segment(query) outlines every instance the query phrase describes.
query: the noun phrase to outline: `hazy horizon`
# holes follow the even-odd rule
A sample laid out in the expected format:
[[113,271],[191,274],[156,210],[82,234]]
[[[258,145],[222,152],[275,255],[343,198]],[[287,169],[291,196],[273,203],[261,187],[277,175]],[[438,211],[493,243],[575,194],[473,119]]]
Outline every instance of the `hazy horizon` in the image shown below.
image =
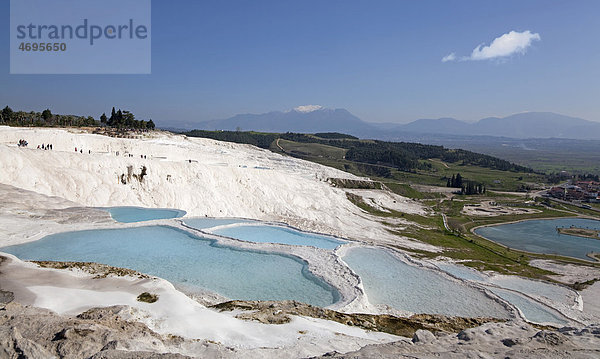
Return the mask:
[[[357,117],[364,122],[371,124],[407,124],[422,119],[435,120],[449,118],[470,124],[475,123],[483,119],[492,117],[499,118],[503,118],[524,113],[543,113],[547,112],[586,120],[593,122],[600,123],[600,120],[584,118],[565,113],[560,113],[548,111],[524,111],[502,115],[490,115],[479,118],[468,120],[451,116],[431,117],[422,117],[411,119],[404,121],[372,121],[362,118],[346,108],[333,108],[322,106],[325,109],[338,110],[336,109],[346,110]],[[283,110],[279,109],[271,110],[263,112],[241,112],[230,115],[232,116],[206,119],[194,119],[179,121],[180,122],[198,123],[207,121],[222,120],[233,117],[237,115],[258,115],[273,112],[287,112],[296,108],[293,108]],[[1,107],[8,106],[17,111],[32,112],[30,111],[41,112],[48,107],[36,108],[15,108],[10,104],[0,104]],[[58,112],[53,110],[53,113],[80,116],[92,116],[98,120],[99,116],[94,114],[86,113]],[[170,120],[159,119],[151,115],[140,119],[153,119],[161,123],[168,123]],[[111,108],[104,111],[101,112],[109,114]],[[300,105],[304,107],[308,105]]]

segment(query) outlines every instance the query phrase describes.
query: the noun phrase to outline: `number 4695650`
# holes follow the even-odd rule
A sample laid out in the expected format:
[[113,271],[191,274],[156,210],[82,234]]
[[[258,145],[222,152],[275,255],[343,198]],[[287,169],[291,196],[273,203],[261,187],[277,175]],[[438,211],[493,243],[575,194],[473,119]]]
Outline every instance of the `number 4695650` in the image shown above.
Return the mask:
[[19,50],[24,51],[30,51],[51,52],[66,51],[67,47],[66,48],[66,43],[21,43],[19,46]]

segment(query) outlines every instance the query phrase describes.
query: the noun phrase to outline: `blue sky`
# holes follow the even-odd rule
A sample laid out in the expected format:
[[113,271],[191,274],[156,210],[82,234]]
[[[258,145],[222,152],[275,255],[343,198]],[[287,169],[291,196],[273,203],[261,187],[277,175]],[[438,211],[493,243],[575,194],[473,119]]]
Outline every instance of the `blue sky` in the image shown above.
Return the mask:
[[[0,105],[22,110],[41,110],[49,107],[55,112],[97,116],[114,106],[130,110],[140,118],[152,118],[166,124],[170,120],[201,121],[227,117],[240,113],[259,113],[311,104],[347,109],[366,121],[406,123],[419,118],[453,117],[469,121],[490,116],[502,116],[524,111],[550,111],[600,121],[600,21],[600,1],[525,1],[329,1],[287,0],[269,1],[222,1],[152,0],[152,75],[9,75],[9,1],[1,1],[0,12],[2,26],[0,66]],[[470,55],[478,45],[489,46],[493,40],[511,31],[538,34],[539,38],[528,44],[525,52],[499,58],[473,61],[457,61]],[[442,58],[454,52],[459,60],[442,62]]]

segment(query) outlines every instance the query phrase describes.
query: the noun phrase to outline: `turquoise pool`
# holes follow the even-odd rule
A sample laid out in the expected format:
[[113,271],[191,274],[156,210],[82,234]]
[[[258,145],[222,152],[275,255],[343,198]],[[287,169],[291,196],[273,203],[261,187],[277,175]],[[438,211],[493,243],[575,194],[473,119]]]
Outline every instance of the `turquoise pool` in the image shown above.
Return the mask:
[[108,207],[110,208],[103,208],[108,211],[113,219],[119,222],[126,223],[139,222],[160,219],[178,218],[183,216],[187,213],[183,210],[171,209],[147,208],[137,207]]
[[276,243],[293,245],[310,246],[331,250],[347,242],[335,238],[311,233],[303,232],[289,228],[279,226],[263,225],[241,225],[218,229],[210,232],[220,235],[246,241],[258,243]]
[[24,260],[79,261],[104,263],[112,266],[125,267],[166,279],[175,284],[180,284],[187,289],[200,288],[212,291],[232,299],[257,300],[294,300],[323,307],[332,304],[338,300],[338,293],[329,285],[309,272],[305,263],[291,256],[231,248],[218,245],[213,241],[194,236],[186,232],[167,226],[146,226],[134,228],[79,231],[55,234],[34,242],[1,248],[0,250],[14,255]]
[[565,325],[569,323],[557,312],[525,297],[512,291],[491,287],[487,288],[500,297],[509,302],[518,308],[526,319],[531,322],[543,324],[544,323],[549,323],[561,325]]
[[466,280],[477,281],[484,281],[488,279],[486,277],[475,270],[461,265],[446,263],[436,263],[436,266],[440,269],[458,278]]
[[[567,288],[553,284],[521,278],[514,276],[485,276],[474,270],[460,265],[440,263],[436,265],[441,269],[459,278],[478,282],[500,297],[516,306],[527,320],[537,323],[551,323],[565,326],[567,322],[562,315],[553,309],[536,301],[527,298],[524,294],[535,297],[544,297],[552,301],[569,307],[575,304],[576,293]],[[498,286],[502,288],[494,287]]]
[[249,223],[255,221],[245,219],[227,218],[186,218],[184,221],[185,224],[190,227],[201,230],[213,228],[214,227],[226,225],[238,223]]
[[572,225],[579,227],[594,229],[600,229],[600,221],[580,218],[558,218],[560,219],[537,220],[529,220],[521,222],[479,228],[475,230],[475,233],[488,239],[502,244],[512,248],[531,252],[549,254],[556,254],[590,260],[585,254],[592,252],[600,253],[600,240],[560,234],[557,232],[556,227],[568,227]]
[[506,308],[480,291],[476,289],[451,280],[436,272],[404,263],[384,249],[360,247],[349,249],[343,259],[362,279],[365,291],[370,302],[376,304],[385,304],[397,309],[417,313],[441,314],[446,315],[472,317],[483,316],[501,318],[507,318],[511,315]]

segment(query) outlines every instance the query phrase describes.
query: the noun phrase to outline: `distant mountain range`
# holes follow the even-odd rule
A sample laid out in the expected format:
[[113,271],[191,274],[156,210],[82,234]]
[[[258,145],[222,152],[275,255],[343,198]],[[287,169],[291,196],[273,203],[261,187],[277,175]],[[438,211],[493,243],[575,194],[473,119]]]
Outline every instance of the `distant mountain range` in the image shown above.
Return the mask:
[[559,138],[582,139],[600,139],[600,123],[549,112],[528,112],[511,115],[503,118],[493,117],[485,118],[473,123],[467,123],[452,118],[428,119],[422,119],[397,127],[398,130],[410,132],[452,135],[490,136],[516,138]]
[[581,139],[600,139],[600,123],[549,112],[528,112],[516,114],[501,118],[495,117],[484,118],[474,123],[468,123],[452,118],[420,119],[407,124],[371,123],[363,121],[344,109],[330,109],[314,105],[298,107],[288,111],[275,111],[262,114],[241,114],[225,119],[193,123],[168,123],[173,128],[213,130],[233,130],[271,132],[300,132],[305,133],[328,132],[341,132],[364,138],[373,138],[391,140],[403,138],[411,134],[423,134],[506,137],[511,138],[558,138]]
[[348,130],[354,133],[372,129],[372,125],[365,122],[344,109],[330,109],[319,106],[310,105],[308,106],[301,106],[289,111],[275,111],[262,114],[239,114],[227,119],[209,121],[197,123],[193,129],[214,130],[235,130],[240,129],[244,131],[277,132],[299,132],[303,133],[344,131]]

